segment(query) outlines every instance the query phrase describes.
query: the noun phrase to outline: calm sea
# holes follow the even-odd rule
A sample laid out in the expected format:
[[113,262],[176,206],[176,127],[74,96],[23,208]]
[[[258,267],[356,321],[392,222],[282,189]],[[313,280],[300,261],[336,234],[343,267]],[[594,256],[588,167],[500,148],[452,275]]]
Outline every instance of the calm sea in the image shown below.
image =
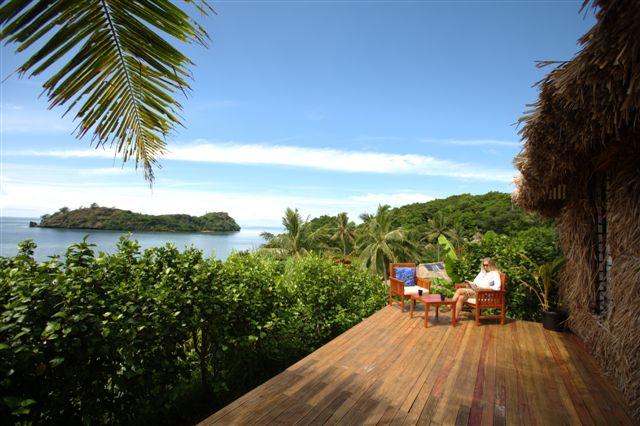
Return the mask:
[[[38,246],[35,253],[35,258],[40,261],[47,260],[48,256],[59,254],[63,256],[66,250],[71,244],[81,241],[85,235],[89,235],[88,242],[96,244],[95,250],[110,253],[114,252],[119,238],[124,232],[120,231],[55,229],[47,228],[29,228],[29,221],[40,221],[36,218],[26,218],[0,217],[0,256],[14,256],[17,252],[17,244],[26,239],[33,239]],[[161,246],[169,242],[174,243],[179,250],[192,245],[200,249],[208,256],[214,255],[220,259],[226,259],[232,251],[254,250],[265,242],[259,235],[265,231],[276,234],[283,231],[278,227],[244,227],[238,232],[218,233],[214,234],[192,233],[140,232],[132,233],[132,239],[137,239],[143,248]]]

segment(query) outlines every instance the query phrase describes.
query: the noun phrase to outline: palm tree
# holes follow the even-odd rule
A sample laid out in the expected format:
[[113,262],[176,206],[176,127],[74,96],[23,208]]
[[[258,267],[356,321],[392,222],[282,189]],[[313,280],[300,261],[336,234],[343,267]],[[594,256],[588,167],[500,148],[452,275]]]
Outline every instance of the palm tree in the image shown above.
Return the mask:
[[423,241],[429,243],[436,243],[437,261],[440,261],[440,249],[438,243],[438,239],[441,235],[445,235],[445,233],[448,228],[448,221],[442,212],[438,211],[432,218],[428,219],[427,224],[427,230],[422,240]]
[[334,241],[339,240],[342,245],[342,255],[345,256],[347,255],[347,244],[354,242],[355,225],[349,221],[348,216],[346,212],[342,212],[337,215],[334,225],[331,229],[333,233],[330,239]]
[[291,208],[287,208],[282,219],[282,223],[286,231],[283,235],[284,248],[292,255],[299,256],[306,254],[307,250],[306,245],[308,237],[306,231],[307,225],[307,221],[303,220],[297,209],[293,210]]
[[[169,36],[183,42],[205,44],[208,37],[206,30],[179,8],[180,3],[167,0],[99,0],[65,1],[38,0],[34,1],[6,0],[0,8],[0,40],[17,44],[18,53],[33,46],[36,51],[16,71],[21,75],[37,76],[53,67],[57,68],[43,85],[51,107],[67,105],[66,113],[77,107],[75,119],[79,120],[75,135],[80,138],[91,132],[96,146],[115,145],[117,153],[123,155],[123,162],[133,158],[137,167],[141,162],[147,180],[153,183],[153,167],[166,148],[165,138],[172,129],[181,124],[178,114],[183,107],[172,97],[175,93],[189,90],[188,80],[191,61],[161,36]],[[205,15],[212,11],[206,0],[190,0]]]
[[287,208],[281,222],[285,228],[285,232],[274,236],[272,233],[262,233],[261,235],[266,241],[265,248],[280,255],[291,255],[299,257],[309,252],[316,238],[316,233],[311,232],[308,221],[303,219],[297,209]]
[[413,243],[408,239],[405,231],[401,228],[393,228],[390,210],[390,206],[386,205],[380,205],[375,215],[360,216],[364,221],[357,239],[357,245],[360,258],[365,266],[369,267],[373,271],[378,273],[382,272],[385,279],[388,279],[388,264],[399,259],[412,259],[417,257]]

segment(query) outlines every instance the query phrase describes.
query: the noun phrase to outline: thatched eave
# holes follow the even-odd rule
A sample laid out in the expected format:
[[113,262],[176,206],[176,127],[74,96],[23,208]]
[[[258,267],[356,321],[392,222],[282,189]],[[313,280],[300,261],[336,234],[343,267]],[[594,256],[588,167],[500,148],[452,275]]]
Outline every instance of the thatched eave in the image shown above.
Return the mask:
[[583,5],[597,8],[597,24],[579,40],[583,48],[573,60],[560,64],[539,83],[540,94],[538,99],[519,121],[525,125],[520,132],[524,141],[523,151],[514,161],[522,176],[518,185],[516,201],[525,209],[538,211],[547,216],[556,216],[564,203],[557,196],[557,188],[564,187],[565,196],[589,179],[595,171],[612,166],[612,152],[636,153],[640,151],[640,23],[640,0],[597,0]]

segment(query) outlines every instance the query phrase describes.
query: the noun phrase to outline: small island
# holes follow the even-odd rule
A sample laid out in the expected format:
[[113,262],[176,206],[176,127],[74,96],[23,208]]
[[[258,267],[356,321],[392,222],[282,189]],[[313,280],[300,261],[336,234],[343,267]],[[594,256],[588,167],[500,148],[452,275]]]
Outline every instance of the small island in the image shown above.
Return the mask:
[[30,222],[31,227],[110,230],[156,232],[228,232],[239,231],[240,227],[235,220],[225,212],[211,212],[201,216],[192,216],[184,214],[150,215],[114,208],[101,207],[94,203],[90,207],[71,210],[65,206],[52,215],[43,215],[39,224],[35,222]]

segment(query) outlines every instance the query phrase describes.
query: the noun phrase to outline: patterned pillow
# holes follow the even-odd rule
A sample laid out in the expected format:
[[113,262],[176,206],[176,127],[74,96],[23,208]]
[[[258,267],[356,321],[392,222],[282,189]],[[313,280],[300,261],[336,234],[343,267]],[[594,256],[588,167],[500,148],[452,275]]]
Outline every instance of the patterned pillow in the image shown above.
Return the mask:
[[405,286],[415,286],[415,267],[394,267],[395,276],[398,280],[403,281]]

